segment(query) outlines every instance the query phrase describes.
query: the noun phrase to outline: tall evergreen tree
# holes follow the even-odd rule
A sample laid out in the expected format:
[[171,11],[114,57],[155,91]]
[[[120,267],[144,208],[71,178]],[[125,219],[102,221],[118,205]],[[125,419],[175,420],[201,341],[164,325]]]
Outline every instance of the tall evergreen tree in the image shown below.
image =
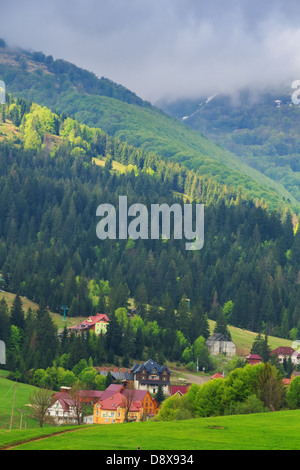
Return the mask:
[[23,308],[23,304],[19,294],[17,294],[13,302],[10,313],[11,315],[11,324],[16,326],[23,331],[24,331],[25,325],[25,316]]

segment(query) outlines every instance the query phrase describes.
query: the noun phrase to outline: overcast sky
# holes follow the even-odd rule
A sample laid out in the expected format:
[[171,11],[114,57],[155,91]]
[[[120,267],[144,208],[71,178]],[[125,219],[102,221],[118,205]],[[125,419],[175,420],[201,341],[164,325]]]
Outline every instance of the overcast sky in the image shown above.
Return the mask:
[[247,85],[271,86],[286,79],[300,79],[300,0],[292,0],[93,0],[0,0],[0,35],[9,44],[36,51],[41,51],[56,58],[62,58],[125,86],[141,97],[154,103],[162,97],[189,97],[223,91],[232,91]]

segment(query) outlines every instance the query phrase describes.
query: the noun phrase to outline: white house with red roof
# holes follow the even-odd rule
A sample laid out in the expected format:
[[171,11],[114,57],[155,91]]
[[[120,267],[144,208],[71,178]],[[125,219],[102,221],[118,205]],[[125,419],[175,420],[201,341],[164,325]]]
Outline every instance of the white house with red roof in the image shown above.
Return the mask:
[[85,320],[79,324],[68,328],[69,331],[74,331],[78,333],[82,332],[83,331],[93,330],[94,331],[96,335],[98,335],[102,334],[102,335],[106,334],[108,325],[109,323],[109,319],[107,315],[105,314],[99,314],[99,313],[95,316],[90,316]]
[[281,346],[271,351],[270,355],[273,356],[277,355],[278,359],[280,363],[283,363],[284,359],[288,359],[290,357],[293,364],[297,365],[300,364],[300,356],[299,352],[290,347],[283,347]]
[[78,424],[78,414],[81,418],[82,412],[83,404],[89,404],[93,406],[99,399],[104,392],[100,391],[90,390],[82,390],[77,392],[73,395],[71,392],[71,388],[67,387],[61,387],[60,392],[56,392],[52,395],[51,400],[51,405],[47,411],[48,416],[52,417],[57,424]]

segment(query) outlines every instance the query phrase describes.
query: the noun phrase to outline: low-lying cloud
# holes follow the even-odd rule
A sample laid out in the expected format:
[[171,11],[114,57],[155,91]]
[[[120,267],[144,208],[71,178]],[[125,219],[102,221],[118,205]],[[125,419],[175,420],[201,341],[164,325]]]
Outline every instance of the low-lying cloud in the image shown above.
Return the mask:
[[11,0],[1,4],[0,11],[0,34],[9,44],[50,54],[57,58],[62,58],[126,86],[143,98],[154,102],[162,98],[194,97],[198,95],[233,91],[248,86],[271,87],[286,80],[300,79],[300,29],[299,22],[300,4],[293,0],[244,0],[213,0],[209,1],[193,0],[27,0]]

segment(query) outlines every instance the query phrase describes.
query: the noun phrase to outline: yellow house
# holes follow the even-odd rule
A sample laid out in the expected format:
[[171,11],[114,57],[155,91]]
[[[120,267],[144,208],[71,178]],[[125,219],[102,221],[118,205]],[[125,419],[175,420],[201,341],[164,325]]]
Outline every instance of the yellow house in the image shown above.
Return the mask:
[[94,406],[94,418],[93,422],[96,424],[104,424],[123,423],[125,420],[125,415],[128,411],[128,421],[140,421],[142,417],[143,413],[143,409],[141,401],[135,401],[134,403],[130,403],[123,394],[118,392],[105,400],[99,400]]
[[72,330],[77,332],[79,333],[83,331],[92,330],[94,331],[96,335],[98,335],[102,334],[102,335],[106,334],[108,325],[109,323],[109,319],[106,314],[99,314],[99,313],[95,316],[89,316],[88,318],[78,325],[74,326],[68,328],[68,330]]
[[95,404],[93,414],[93,424],[106,424],[123,423],[126,419],[127,414],[127,421],[141,421],[144,417],[154,415],[157,413],[159,406],[158,402],[154,399],[153,399],[148,391],[144,391],[131,389],[125,389],[123,385],[111,384]]

